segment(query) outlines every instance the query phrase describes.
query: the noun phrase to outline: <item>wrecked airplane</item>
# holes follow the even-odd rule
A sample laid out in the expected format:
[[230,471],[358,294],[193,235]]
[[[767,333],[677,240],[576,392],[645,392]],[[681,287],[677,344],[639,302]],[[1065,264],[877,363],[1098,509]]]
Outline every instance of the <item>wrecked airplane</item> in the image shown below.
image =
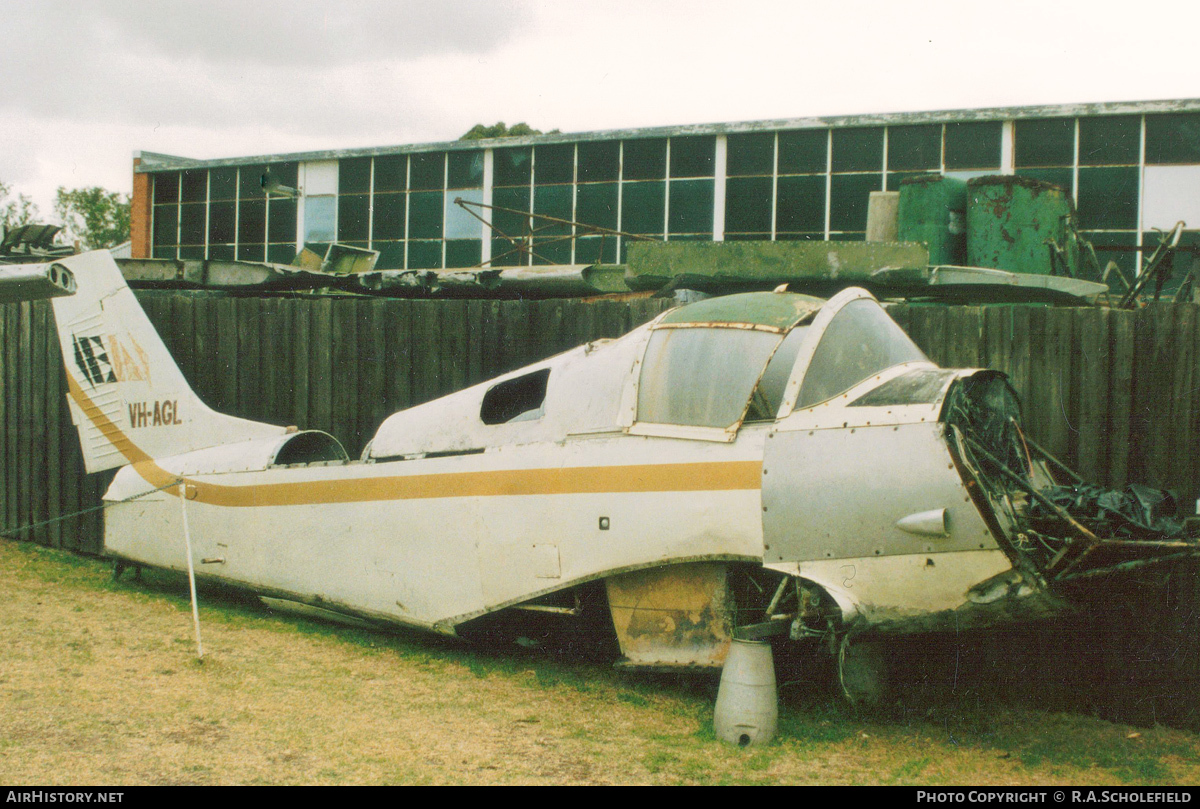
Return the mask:
[[[675,308],[618,339],[597,341],[387,418],[357,460],[330,434],[248,421],[212,411],[194,394],[107,252],[68,257],[55,264],[75,277],[76,294],[52,298],[74,416],[88,472],[121,467],[107,492],[104,549],[120,564],[187,570],[275,599],[374,622],[453,634],[496,612],[581,618],[590,606],[608,610],[625,667],[661,669],[721,667],[733,637],[793,642],[837,657],[844,670],[862,661],[847,649],[861,633],[926,631],[1033,619],[1069,608],[1072,589],[1094,578],[1194,553],[1194,541],[1154,531],[1108,536],[1083,523],[1053,491],[1064,472],[1023,433],[1016,394],[997,371],[941,369],[928,360],[867,291],[849,288],[826,300],[782,291],[733,294]],[[854,699],[858,680],[843,671],[843,688]]]

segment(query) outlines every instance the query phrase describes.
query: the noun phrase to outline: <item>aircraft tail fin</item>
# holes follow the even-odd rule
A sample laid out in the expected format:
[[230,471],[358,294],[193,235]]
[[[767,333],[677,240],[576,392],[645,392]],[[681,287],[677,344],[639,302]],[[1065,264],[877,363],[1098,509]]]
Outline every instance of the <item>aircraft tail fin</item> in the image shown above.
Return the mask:
[[74,273],[76,294],[52,299],[68,384],[68,399],[88,472],[95,472],[153,458],[164,457],[233,442],[285,434],[285,428],[224,415],[210,409],[196,396],[124,279],[110,252],[96,251],[60,259],[58,263]]

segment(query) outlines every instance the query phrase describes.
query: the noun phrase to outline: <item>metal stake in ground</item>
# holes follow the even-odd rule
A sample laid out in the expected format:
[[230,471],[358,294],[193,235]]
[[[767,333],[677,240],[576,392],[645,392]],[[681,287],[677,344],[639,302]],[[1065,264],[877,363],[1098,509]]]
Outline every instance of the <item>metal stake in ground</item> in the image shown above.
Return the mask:
[[193,618],[197,647],[198,659],[203,660],[203,653],[198,612],[198,605],[188,521],[186,506],[187,498],[186,483],[181,479],[179,483],[179,493],[181,505],[188,574]]

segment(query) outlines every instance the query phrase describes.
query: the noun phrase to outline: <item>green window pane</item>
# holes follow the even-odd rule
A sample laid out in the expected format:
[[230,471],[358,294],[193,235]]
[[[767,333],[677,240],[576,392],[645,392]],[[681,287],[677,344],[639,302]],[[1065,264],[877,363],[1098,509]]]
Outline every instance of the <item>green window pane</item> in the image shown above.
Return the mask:
[[790,233],[779,233],[776,240],[787,241],[785,240],[804,241],[820,241],[824,240],[824,232],[808,232],[806,233],[796,232]]
[[888,127],[888,171],[938,170],[941,164],[942,125],[911,125]]
[[772,177],[732,177],[726,181],[725,233],[752,233],[769,235],[771,230],[772,190]]
[[834,175],[831,179],[830,208],[830,231],[865,231],[870,192],[881,190],[881,177],[873,175]]
[[374,173],[374,189],[376,193],[407,190],[407,156],[402,155],[375,158]]
[[363,194],[338,197],[338,214],[337,218],[338,240],[344,242],[355,240],[364,240],[368,239],[369,213],[369,206],[370,196]]
[[152,251],[152,257],[156,259],[175,259],[177,256],[177,247],[174,245],[163,246],[155,245]]
[[1015,171],[1017,175],[1026,177],[1053,184],[1060,187],[1070,194],[1073,188],[1073,170],[1069,168],[1022,168]]
[[446,267],[455,268],[467,268],[479,265],[481,261],[481,251],[482,241],[478,239],[453,239],[446,241]]
[[883,143],[884,129],[880,127],[860,128],[833,129],[832,142],[832,168],[833,172],[854,171],[877,171],[882,169],[883,161]]
[[274,198],[270,202],[268,209],[268,243],[290,243],[294,245],[296,241],[297,215],[296,211],[297,207],[295,200]]
[[243,261],[260,262],[265,261],[265,247],[262,243],[248,244],[244,242],[239,242],[236,253],[237,259]]
[[711,136],[688,136],[670,138],[670,174],[671,178],[710,177],[714,176],[715,146],[715,137]]
[[408,238],[413,239],[420,239],[441,238],[442,234],[444,212],[443,203],[443,193],[439,191],[426,191],[409,193],[409,225]]
[[643,139],[625,141],[623,148],[623,179],[628,180],[644,180],[663,179],[666,175],[666,139]]
[[228,202],[212,202],[209,209],[209,219],[208,244],[220,244],[233,243],[235,239],[236,203],[232,201]]
[[533,263],[537,265],[558,264],[571,264],[571,239],[561,237],[557,239],[552,238],[546,239],[539,238],[534,241],[533,250]]
[[[534,190],[534,212],[559,219],[572,220],[572,197],[573,185],[552,185],[550,186],[536,186]],[[559,234],[569,234],[571,230],[570,226],[535,219],[535,226],[540,234],[546,235]]]
[[207,198],[207,180],[208,172],[204,170],[184,170],[182,174],[182,201],[187,202],[204,202]]
[[447,187],[455,189],[482,188],[483,184],[483,174],[484,152],[480,150],[449,152],[447,156]]
[[578,179],[579,183],[592,182],[613,182],[619,178],[620,155],[620,143],[616,141],[600,141],[578,143]]
[[439,190],[443,188],[445,163],[445,153],[438,152],[436,153],[422,153],[410,155],[410,190]]
[[1105,116],[1101,117],[1080,117],[1079,122],[1079,165],[1137,164],[1138,160],[1140,137],[1140,118],[1136,116]]
[[535,183],[541,185],[548,184],[571,183],[574,178],[574,144],[553,144],[536,147],[534,154],[534,177]]
[[886,190],[893,191],[899,191],[904,180],[911,177],[924,176],[931,174],[931,172],[925,171],[908,171],[906,172],[889,172],[887,176],[887,186]]
[[607,236],[586,236],[577,238],[575,244],[575,262],[582,264],[609,263],[616,263],[617,255],[618,237],[611,235]]
[[494,237],[492,241],[492,258],[490,262],[492,266],[521,266],[527,264],[526,257],[520,250],[518,245],[506,239]]
[[377,242],[373,242],[373,248],[380,253],[375,268],[381,270],[392,269],[404,269],[405,242],[401,241]]
[[180,205],[180,244],[201,245],[205,243],[206,221],[206,206],[202,203],[191,203]]
[[235,257],[235,248],[233,244],[210,244],[208,248],[208,258],[211,260],[219,260],[232,261]]
[[238,214],[238,242],[242,245],[265,242],[266,206],[265,198],[256,200],[243,200],[239,203]]
[[617,183],[602,183],[600,184],[582,184],[577,187],[577,203],[576,221],[583,223],[615,230],[618,226],[617,213],[618,187]]
[[153,211],[154,222],[153,227],[153,240],[155,245],[174,245],[178,243],[178,205],[156,205]]
[[823,232],[825,227],[825,212],[826,178],[819,175],[813,176],[779,177],[778,181],[777,196],[776,230],[780,234],[787,232]]
[[204,257],[205,249],[203,245],[193,245],[191,246],[181,246],[179,249],[179,258],[186,260],[202,260]]
[[713,229],[714,181],[707,179],[699,180],[671,181],[669,186],[670,194],[669,219],[668,225],[670,234],[704,234],[711,237]]
[[1147,115],[1145,119],[1146,132],[1145,155],[1145,163],[1153,164],[1200,163],[1200,113],[1181,113],[1179,114]]
[[530,211],[531,195],[529,186],[498,188],[493,191],[493,205],[499,208],[504,208],[510,210],[492,210],[489,217],[486,213],[484,218],[492,222],[494,230],[498,230],[500,234],[511,237],[523,235],[529,231],[529,217],[510,211]]
[[1077,203],[1081,227],[1100,229],[1132,229],[1137,227],[1137,218],[1139,179],[1139,170],[1136,166],[1103,168],[1079,168]]
[[1033,167],[1072,166],[1074,161],[1074,119],[1070,118],[1019,120],[1014,124],[1014,162],[1016,167]]
[[407,269],[434,269],[442,267],[442,243],[439,239],[432,241],[409,241]]
[[828,129],[780,132],[778,136],[778,169],[780,174],[822,173],[827,170]]
[[624,184],[622,190],[622,225],[620,229],[630,233],[662,235],[663,231],[665,207],[666,182],[635,182]]
[[946,170],[999,169],[1000,162],[1002,124],[998,121],[966,122],[949,123],[945,124],[944,149],[944,160]]
[[394,194],[375,194],[374,202],[373,240],[400,240],[405,238],[405,227],[407,195],[396,193]]
[[761,133],[735,134],[727,136],[727,176],[742,176],[771,175],[774,171],[774,133]]
[[154,194],[154,204],[174,203],[178,201],[180,176],[178,172],[153,174]]
[[267,171],[267,167],[263,165],[240,166],[239,173],[239,181],[238,194],[240,199],[263,199],[265,195],[261,185],[262,177]]
[[280,182],[291,187],[296,187],[298,183],[299,162],[292,161],[274,164],[271,164],[270,169],[271,174],[279,179]]
[[[1160,300],[1165,299],[1169,301],[1176,292],[1192,265],[1194,254],[1189,251],[1182,250],[1169,255],[1164,259],[1166,278],[1160,293]],[[1144,262],[1160,243],[1164,234],[1153,231],[1143,232],[1142,242],[1143,248],[1142,256]],[[1200,239],[1200,234],[1195,231],[1183,231],[1178,246],[1190,248],[1195,247]],[[1152,295],[1156,283],[1152,282],[1148,286],[1148,290]]]
[[528,185],[531,180],[531,167],[532,151],[530,147],[494,149],[494,186]]
[[371,168],[371,158],[367,157],[339,159],[338,188],[338,194],[353,194],[366,193],[370,190]]
[[[1137,246],[1137,233],[1086,233],[1082,236],[1092,243],[1097,259],[1100,274],[1094,280],[1100,281],[1110,261],[1115,262],[1127,282],[1133,282],[1136,272],[1137,252],[1110,248],[1131,247]],[[1116,276],[1110,276],[1108,280],[1109,288],[1114,293],[1123,294],[1127,289]]]
[[209,191],[211,200],[236,200],[237,193],[238,173],[236,168],[219,168],[210,171],[210,187]]
[[297,251],[294,244],[282,243],[280,244],[271,244],[267,246],[267,261],[274,263],[288,264],[295,258]]

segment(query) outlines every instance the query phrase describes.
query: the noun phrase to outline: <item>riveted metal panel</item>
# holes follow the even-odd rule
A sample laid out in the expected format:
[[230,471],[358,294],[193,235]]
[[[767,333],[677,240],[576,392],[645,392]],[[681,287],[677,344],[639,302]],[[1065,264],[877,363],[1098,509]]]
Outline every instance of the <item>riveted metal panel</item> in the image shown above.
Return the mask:
[[[768,439],[764,456],[763,487],[765,562],[775,562],[854,558],[974,550],[997,547],[994,540],[972,502],[953,464],[939,424],[908,424],[904,425],[778,432]],[[946,508],[947,537],[916,536],[899,529],[895,523],[912,514]]]

